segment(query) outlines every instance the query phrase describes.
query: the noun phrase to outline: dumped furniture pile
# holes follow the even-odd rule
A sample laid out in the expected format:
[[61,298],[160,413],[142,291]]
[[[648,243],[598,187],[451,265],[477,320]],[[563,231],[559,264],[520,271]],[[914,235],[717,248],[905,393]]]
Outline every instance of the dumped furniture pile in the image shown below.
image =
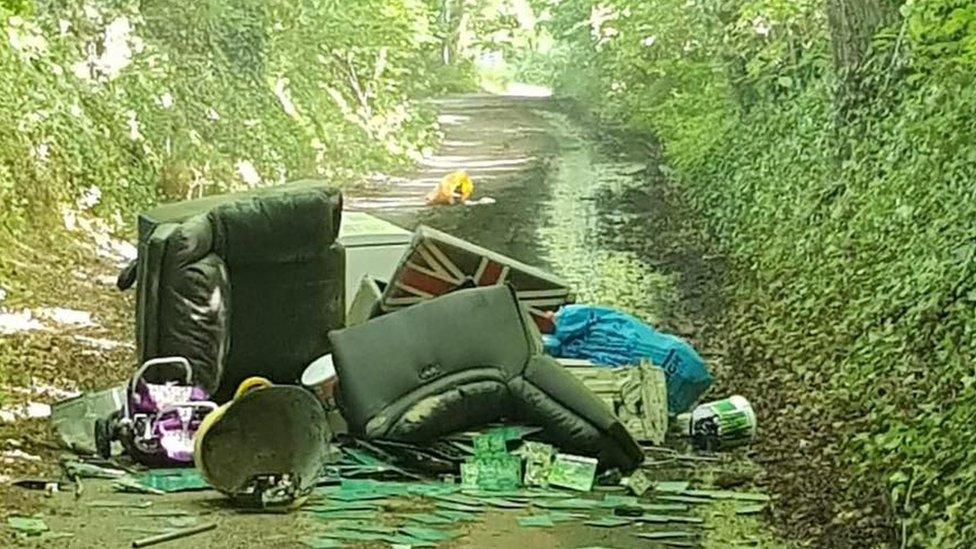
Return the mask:
[[[642,530],[634,535],[656,540],[694,541],[701,518],[690,511],[697,505],[729,500],[742,515],[760,511],[769,499],[760,494],[692,489],[690,483],[661,478],[654,470],[660,463],[718,459],[708,452],[749,444],[757,423],[748,402],[740,396],[694,407],[712,381],[703,361],[686,341],[657,331],[623,312],[574,303],[573,290],[557,276],[424,226],[411,233],[360,213],[343,213],[341,194],[316,180],[162,206],[139,217],[139,260],[120,275],[119,288],[135,287],[137,347],[140,362],[126,387],[91,393],[55,406],[51,420],[62,444],[78,455],[63,464],[72,481],[92,476],[112,478],[116,490],[162,497],[174,491],[217,489],[239,507],[269,511],[299,510],[323,520],[324,531],[305,540],[311,547],[333,547],[345,542],[371,541],[429,547],[464,534],[457,526],[478,521],[487,508],[520,511],[519,526],[540,529],[573,520],[597,528],[664,525],[672,530]],[[208,531],[206,524],[159,534],[166,539]],[[392,511],[398,498],[413,502],[402,511]]]

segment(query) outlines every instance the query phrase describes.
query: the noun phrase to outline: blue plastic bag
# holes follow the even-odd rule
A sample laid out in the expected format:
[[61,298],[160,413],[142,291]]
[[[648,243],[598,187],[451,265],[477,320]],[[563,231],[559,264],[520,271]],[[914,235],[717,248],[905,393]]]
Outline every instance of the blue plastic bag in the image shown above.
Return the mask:
[[569,305],[561,309],[555,316],[555,330],[553,334],[544,338],[546,352],[554,357],[585,359],[600,365],[615,366],[634,366],[647,359],[664,370],[666,376],[669,414],[686,413],[710,386],[713,380],[702,359],[690,344],[680,338],[659,332],[630,315],[608,308],[580,305]]

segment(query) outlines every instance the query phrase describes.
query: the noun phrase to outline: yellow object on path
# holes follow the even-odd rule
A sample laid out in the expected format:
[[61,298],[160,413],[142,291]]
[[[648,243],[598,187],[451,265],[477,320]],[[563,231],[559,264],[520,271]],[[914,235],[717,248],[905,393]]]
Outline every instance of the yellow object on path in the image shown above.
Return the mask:
[[458,202],[463,203],[470,197],[474,189],[473,183],[466,171],[456,171],[445,176],[441,181],[426,197],[427,203],[431,205],[452,205]]

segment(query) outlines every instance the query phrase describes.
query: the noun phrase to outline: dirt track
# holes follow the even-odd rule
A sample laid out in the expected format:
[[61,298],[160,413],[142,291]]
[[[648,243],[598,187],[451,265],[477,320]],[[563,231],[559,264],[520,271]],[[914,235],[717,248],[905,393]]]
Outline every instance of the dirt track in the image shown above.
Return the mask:
[[[581,301],[622,307],[662,328],[690,338],[701,348],[720,379],[723,375],[722,355],[715,350],[716,337],[707,330],[722,308],[716,281],[722,274],[720,260],[687,243],[701,241],[659,173],[652,149],[642,143],[605,141],[547,100],[476,96],[442,101],[443,147],[414,173],[369,185],[348,195],[348,208],[367,210],[406,227],[427,224],[530,263],[547,267],[575,283]],[[23,274],[49,280],[32,296],[11,295],[7,303],[31,308],[61,306],[93,312],[93,327],[50,326],[50,331],[3,336],[3,358],[13,375],[1,381],[8,388],[32,384],[82,390],[105,387],[127,377],[132,363],[132,294],[122,295],[108,284],[118,265],[112,258],[93,259],[88,242],[80,237],[77,250],[62,250],[59,262],[22,249]],[[84,502],[94,499],[146,499],[154,496],[93,495],[107,486],[93,482],[79,502],[66,493],[52,499],[6,486],[0,489],[6,513],[42,511],[53,530],[75,533],[75,537],[50,543],[58,547],[120,547],[145,534],[117,530],[120,526],[165,527],[164,519],[133,518],[130,511],[88,508]],[[297,547],[298,532],[314,530],[314,521],[305,516],[243,515],[224,508],[213,493],[203,493],[158,500],[154,508],[179,507],[219,522],[218,530],[192,538],[194,543],[211,547]],[[519,528],[510,513],[497,513],[475,526],[459,546],[610,547],[644,547],[625,530],[606,530],[576,525],[551,529]],[[41,420],[0,423],[0,440],[42,460],[12,459],[2,465],[5,476],[54,473],[58,451],[51,448]],[[475,199],[491,198],[476,205],[424,208],[423,196],[442,175],[456,169],[468,169],[476,185]],[[718,521],[715,545],[758,536],[762,529],[752,521]],[[53,402],[53,396],[8,391],[5,408],[18,401]],[[121,343],[112,350],[97,349],[87,337]],[[714,480],[714,471],[686,471],[688,475]]]

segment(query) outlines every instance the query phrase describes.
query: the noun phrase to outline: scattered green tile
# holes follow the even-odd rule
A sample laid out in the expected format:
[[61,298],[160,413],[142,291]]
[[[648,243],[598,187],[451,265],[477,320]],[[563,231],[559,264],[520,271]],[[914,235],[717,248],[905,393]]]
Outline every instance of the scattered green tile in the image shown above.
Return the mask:
[[49,530],[48,526],[46,524],[41,518],[31,517],[9,517],[6,524],[19,533],[30,535],[38,535]]
[[736,513],[740,515],[747,515],[756,514],[760,513],[766,509],[766,504],[759,503],[757,504],[748,504],[740,505],[736,507]]
[[373,501],[343,502],[335,502],[326,500],[316,504],[302,507],[302,511],[313,512],[322,512],[326,513],[331,512],[358,511],[378,511],[382,508],[377,502]]
[[699,524],[703,522],[701,518],[692,516],[672,515],[660,515],[646,514],[639,517],[634,517],[634,520],[641,522],[662,523],[676,522],[694,524]]
[[645,511],[652,512],[683,512],[688,510],[689,506],[686,504],[677,503],[659,504],[644,504],[642,503],[638,505]]
[[527,507],[528,504],[500,498],[483,498],[482,501],[486,504],[493,507],[505,509],[521,509]]
[[517,521],[520,527],[554,527],[555,524],[549,515],[537,515],[533,516],[518,517]]
[[452,522],[476,522],[480,519],[476,515],[466,512],[447,510],[439,510],[434,512],[435,515],[449,519]]
[[437,543],[411,536],[402,534],[397,535],[384,536],[384,540],[394,546],[423,547],[437,547]]
[[69,532],[58,532],[49,531],[41,533],[40,538],[41,541],[50,541],[66,539],[73,538],[76,534]]
[[653,499],[664,501],[692,504],[711,504],[716,501],[708,498],[678,495],[668,495],[666,496],[657,496]]
[[423,524],[435,526],[450,524],[454,521],[435,514],[425,513],[419,513],[417,514],[406,514],[401,516],[409,520]]
[[582,498],[574,498],[562,500],[552,500],[534,501],[533,505],[537,507],[548,509],[564,509],[587,510],[599,508],[601,505],[601,501]]
[[461,492],[464,495],[480,498],[503,498],[513,500],[528,500],[530,492],[521,490],[500,490],[466,489]]
[[555,522],[571,522],[586,519],[590,517],[587,514],[579,513],[570,513],[559,511],[553,511],[548,514],[551,519]]
[[686,490],[681,493],[686,496],[707,498],[719,500],[731,500],[761,502],[769,502],[771,499],[769,495],[761,493],[737,492],[733,491],[713,490]]
[[612,508],[620,506],[633,506],[638,504],[638,498],[631,496],[623,496],[607,494],[599,504],[600,507],[605,508]]
[[476,507],[484,506],[484,502],[477,498],[462,494],[441,494],[432,496],[437,501],[445,502]]
[[589,520],[584,522],[585,525],[608,528],[612,528],[626,526],[633,524],[633,521],[621,518],[613,517],[601,517],[594,520]]
[[696,537],[696,533],[684,531],[658,531],[654,532],[644,532],[633,534],[637,537],[654,540],[677,539],[690,539]]
[[453,512],[474,513],[478,513],[485,512],[483,508],[474,506],[461,504],[445,501],[437,501],[436,506],[440,509]]
[[433,542],[446,541],[458,537],[462,534],[457,531],[451,531],[420,527],[407,526],[400,529],[401,533],[426,541]]
[[357,492],[351,491],[349,492],[341,491],[328,495],[329,499],[343,501],[358,501],[381,500],[389,498],[389,494],[373,492]]
[[392,535],[398,533],[398,528],[386,526],[372,522],[368,522],[344,520],[333,522],[329,522],[329,529],[349,530],[388,535]]
[[145,487],[170,493],[189,491],[207,490],[212,488],[197,469],[189,468],[181,469],[154,469],[136,478],[135,482]]

